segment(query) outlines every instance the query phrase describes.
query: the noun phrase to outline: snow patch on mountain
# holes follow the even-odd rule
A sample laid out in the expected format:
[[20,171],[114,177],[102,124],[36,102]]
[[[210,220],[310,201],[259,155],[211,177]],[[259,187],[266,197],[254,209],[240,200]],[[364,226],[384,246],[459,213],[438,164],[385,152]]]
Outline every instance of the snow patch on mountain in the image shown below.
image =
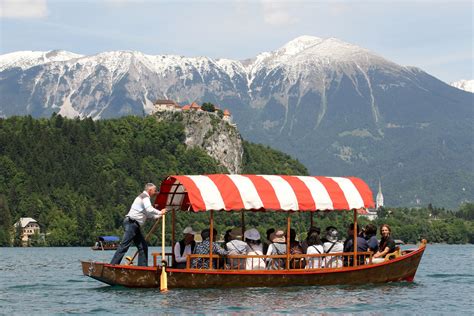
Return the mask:
[[450,85],[459,89],[473,93],[474,93],[474,80],[461,80],[454,82],[450,83]]
[[60,62],[83,57],[83,55],[73,53],[62,50],[45,51],[21,51],[0,55],[0,72],[6,69],[18,67],[24,70],[35,66],[45,64],[51,62]]

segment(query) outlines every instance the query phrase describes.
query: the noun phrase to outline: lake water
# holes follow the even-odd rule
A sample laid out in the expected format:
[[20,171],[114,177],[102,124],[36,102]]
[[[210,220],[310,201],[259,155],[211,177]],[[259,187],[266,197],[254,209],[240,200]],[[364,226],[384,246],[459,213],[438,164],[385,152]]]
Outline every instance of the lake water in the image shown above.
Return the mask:
[[[308,314],[342,314],[361,313],[378,315],[383,314],[474,314],[474,275],[473,271],[474,245],[428,245],[413,283],[395,283],[365,286],[325,286],[303,287],[185,290],[171,290],[166,293],[160,293],[159,289],[129,289],[121,287],[111,287],[87,277],[83,276],[79,260],[84,259],[92,259],[98,261],[110,261],[114,251],[92,251],[88,248],[0,248],[0,314],[12,315],[63,314],[176,314],[223,314],[289,313]],[[159,251],[159,248],[151,248],[150,252]]]

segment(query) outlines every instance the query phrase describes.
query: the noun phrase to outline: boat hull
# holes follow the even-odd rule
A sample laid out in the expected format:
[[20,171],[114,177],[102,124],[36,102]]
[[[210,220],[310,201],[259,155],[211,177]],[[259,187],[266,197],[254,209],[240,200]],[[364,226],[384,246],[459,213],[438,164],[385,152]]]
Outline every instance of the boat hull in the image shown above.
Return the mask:
[[94,246],[90,248],[95,251],[102,251],[113,250],[117,250],[118,248],[118,246],[106,246],[102,247],[98,246]]
[[[207,288],[230,287],[271,287],[294,286],[335,285],[347,284],[352,285],[358,285],[372,283],[381,283],[403,281],[413,281],[424,251],[425,247],[423,246],[402,256],[384,263],[345,268],[331,269],[297,270],[252,270],[241,271],[221,270],[197,270],[167,269],[168,288]],[[82,261],[83,274],[110,285],[119,285],[129,287],[156,288],[160,287],[161,267],[143,267],[120,265],[113,265],[88,261]]]

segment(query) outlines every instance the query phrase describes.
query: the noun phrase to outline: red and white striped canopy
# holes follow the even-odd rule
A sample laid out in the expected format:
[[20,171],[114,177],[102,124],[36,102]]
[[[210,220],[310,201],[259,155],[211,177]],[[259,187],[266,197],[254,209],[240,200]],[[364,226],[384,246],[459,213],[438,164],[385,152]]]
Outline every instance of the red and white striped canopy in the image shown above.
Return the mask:
[[269,175],[238,175],[215,174],[211,175],[198,175],[170,176],[161,184],[160,193],[155,202],[159,208],[166,207],[185,210],[191,208],[194,212],[213,210],[262,210],[295,211],[342,210],[347,210],[363,208],[370,208],[374,206],[372,192],[368,186],[363,180],[353,177],[291,176]]

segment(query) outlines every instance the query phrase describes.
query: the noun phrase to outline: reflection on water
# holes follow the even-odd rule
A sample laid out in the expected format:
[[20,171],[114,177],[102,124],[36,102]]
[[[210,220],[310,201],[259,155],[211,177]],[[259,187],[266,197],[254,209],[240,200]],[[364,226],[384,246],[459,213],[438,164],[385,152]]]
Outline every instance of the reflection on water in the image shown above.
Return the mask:
[[[474,293],[474,280],[472,264],[473,245],[462,246],[428,245],[414,283],[391,283],[379,285],[353,286],[327,286],[268,288],[196,289],[177,289],[162,293],[157,289],[130,289],[122,287],[111,287],[89,278],[83,276],[79,260],[84,259],[109,262],[114,252],[92,251],[88,248],[0,248],[1,257],[9,259],[0,261],[0,299],[1,313],[10,314],[61,314],[68,313],[91,314],[101,314],[214,313],[239,314],[268,313],[293,313],[306,314],[317,313],[321,314],[365,312],[371,314],[417,313],[422,314],[438,313],[470,314],[474,308],[470,293]],[[455,267],[447,262],[452,262],[453,257],[457,258]],[[149,252],[159,251],[159,247]]]

